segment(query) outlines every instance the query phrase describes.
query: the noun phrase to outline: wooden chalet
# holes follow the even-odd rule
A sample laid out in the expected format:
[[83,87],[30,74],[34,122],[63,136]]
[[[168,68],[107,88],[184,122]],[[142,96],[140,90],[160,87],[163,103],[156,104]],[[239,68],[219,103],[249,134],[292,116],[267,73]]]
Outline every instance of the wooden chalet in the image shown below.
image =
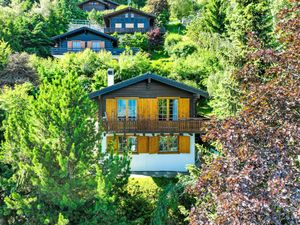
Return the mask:
[[99,123],[104,130],[102,143],[103,151],[105,151],[109,143],[114,142],[121,153],[125,147],[129,147],[134,154],[132,158],[131,167],[132,171],[186,171],[186,165],[195,163],[195,134],[202,134],[207,120],[196,116],[196,103],[199,99],[208,97],[207,92],[186,85],[151,73],[148,73],[113,85],[113,74],[108,75],[109,86],[100,90],[90,94],[90,98],[98,102],[99,110]]

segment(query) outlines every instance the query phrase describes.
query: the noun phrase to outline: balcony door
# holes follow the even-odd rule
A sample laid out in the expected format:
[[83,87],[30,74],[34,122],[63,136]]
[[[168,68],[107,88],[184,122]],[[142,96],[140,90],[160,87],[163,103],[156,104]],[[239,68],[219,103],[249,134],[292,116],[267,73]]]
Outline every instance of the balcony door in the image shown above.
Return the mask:
[[133,121],[136,120],[137,116],[137,100],[135,99],[118,99],[117,102],[117,119],[121,121],[125,120],[129,120]]
[[162,98],[158,99],[158,105],[159,121],[174,121],[178,120],[178,99],[168,98]]

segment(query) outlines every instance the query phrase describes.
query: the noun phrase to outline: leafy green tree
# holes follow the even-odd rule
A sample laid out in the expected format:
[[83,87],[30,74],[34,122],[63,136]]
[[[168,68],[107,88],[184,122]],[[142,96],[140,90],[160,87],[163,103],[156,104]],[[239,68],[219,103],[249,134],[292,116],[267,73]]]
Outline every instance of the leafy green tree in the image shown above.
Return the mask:
[[180,20],[183,18],[191,15],[194,9],[194,1],[190,0],[171,0],[169,1],[170,5],[171,15],[176,18]]
[[127,34],[126,34],[121,38],[120,45],[121,47],[125,47],[127,46],[133,48],[139,48],[143,50],[147,50],[149,48],[148,37],[146,34],[143,34],[139,32],[135,32],[133,35]]
[[6,65],[7,65],[9,56],[12,53],[10,47],[6,42],[0,41],[0,70],[3,70]]
[[164,26],[168,23],[170,15],[168,0],[147,0],[147,5],[146,3],[145,9],[146,11],[155,15],[157,16],[156,21],[159,27],[160,26]]
[[[120,156],[109,150],[106,154],[101,153],[100,148],[101,135],[96,129],[96,106],[88,97],[80,79],[72,73],[62,78],[55,79],[50,83],[41,85],[36,100],[24,93],[22,98],[6,104],[11,105],[5,125],[5,141],[3,145],[3,153],[4,157],[1,162],[11,166],[14,174],[9,180],[10,184],[17,184],[9,189],[4,199],[7,209],[11,211],[8,221],[12,223],[33,224],[55,224],[58,220],[63,221],[69,220],[70,224],[98,224],[102,222],[106,224],[113,224],[123,219],[122,214],[118,215],[117,193],[126,183],[129,173],[129,159],[127,155]],[[63,219],[58,215],[63,214]]]

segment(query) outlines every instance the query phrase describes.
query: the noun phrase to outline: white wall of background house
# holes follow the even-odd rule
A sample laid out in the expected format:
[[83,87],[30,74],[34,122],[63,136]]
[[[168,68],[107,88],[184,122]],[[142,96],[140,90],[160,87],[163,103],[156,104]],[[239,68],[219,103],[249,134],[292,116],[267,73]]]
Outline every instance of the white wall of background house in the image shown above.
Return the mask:
[[[193,166],[195,163],[195,135],[190,135],[190,153],[170,154],[147,154],[149,153],[133,154],[132,156],[131,167],[131,171],[168,171],[187,172],[187,166],[192,164]],[[102,151],[105,152],[107,144],[106,141],[106,136],[103,136],[102,141]]]

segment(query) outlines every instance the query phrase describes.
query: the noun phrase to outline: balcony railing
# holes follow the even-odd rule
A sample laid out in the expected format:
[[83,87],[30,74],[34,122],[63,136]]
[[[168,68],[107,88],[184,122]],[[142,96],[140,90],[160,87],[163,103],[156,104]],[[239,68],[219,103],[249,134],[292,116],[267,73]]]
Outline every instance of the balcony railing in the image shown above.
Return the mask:
[[121,121],[117,120],[102,120],[102,126],[106,132],[127,133],[201,133],[205,132],[206,127],[209,120],[205,118],[191,118],[189,119],[182,119],[175,121],[167,121],[149,120],[145,119],[137,120],[125,120]]
[[[65,48],[59,47],[57,48],[53,47],[55,48],[51,48],[51,55],[62,55],[68,52],[74,52],[74,53],[83,51],[87,48]],[[119,55],[125,51],[125,49],[121,48],[104,48],[106,49],[100,48],[91,48],[92,51],[98,52],[103,51],[107,51],[112,53],[112,55]],[[132,48],[133,54],[136,54],[139,50],[138,48]]]
[[104,32],[104,28],[100,26],[100,25],[95,22],[88,20],[81,20],[77,19],[73,19],[69,21],[69,26],[68,31],[70,31],[83,27],[88,27],[95,30],[102,32]]
[[[120,28],[106,27],[108,28],[104,28],[104,32],[107,33],[115,33],[115,32],[120,34],[124,33],[122,34],[129,33],[133,33],[138,32],[145,33],[153,29],[156,29],[152,27],[146,28]],[[165,33],[165,28],[159,28],[162,33]]]

